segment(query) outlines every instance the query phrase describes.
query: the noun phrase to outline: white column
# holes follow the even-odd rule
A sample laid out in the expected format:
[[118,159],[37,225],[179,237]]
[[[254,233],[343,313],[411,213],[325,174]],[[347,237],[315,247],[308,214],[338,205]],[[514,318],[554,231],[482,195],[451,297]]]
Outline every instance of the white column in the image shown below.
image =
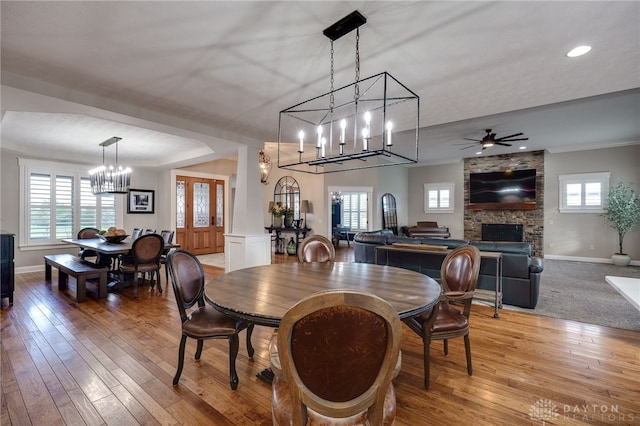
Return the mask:
[[271,236],[264,231],[262,193],[258,163],[258,155],[259,149],[251,146],[242,146],[238,152],[238,165],[233,215],[232,233],[225,235],[225,263],[227,272],[248,267],[269,264],[271,260]]

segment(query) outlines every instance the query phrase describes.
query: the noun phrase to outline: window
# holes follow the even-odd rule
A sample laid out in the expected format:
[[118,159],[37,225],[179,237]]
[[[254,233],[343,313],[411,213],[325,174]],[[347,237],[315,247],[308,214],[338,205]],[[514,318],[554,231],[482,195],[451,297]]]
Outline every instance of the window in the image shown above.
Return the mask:
[[603,172],[601,173],[594,173],[563,175],[559,175],[559,192],[560,196],[559,205],[560,212],[569,213],[599,213],[604,211],[605,200],[608,195],[610,174],[609,172]]
[[367,211],[368,203],[368,196],[366,192],[341,192],[342,202],[342,221],[341,223],[342,227],[350,228],[353,231],[366,231],[368,228],[368,215]]
[[21,188],[26,188],[21,193],[21,230],[21,246],[39,246],[57,244],[64,238],[74,238],[78,230],[86,227],[95,227],[102,230],[116,225],[116,199],[114,194],[98,196],[92,195],[88,173],[72,165],[20,159],[21,179]]
[[445,183],[438,183],[424,184],[424,209],[425,213],[454,213],[454,183],[450,182]]

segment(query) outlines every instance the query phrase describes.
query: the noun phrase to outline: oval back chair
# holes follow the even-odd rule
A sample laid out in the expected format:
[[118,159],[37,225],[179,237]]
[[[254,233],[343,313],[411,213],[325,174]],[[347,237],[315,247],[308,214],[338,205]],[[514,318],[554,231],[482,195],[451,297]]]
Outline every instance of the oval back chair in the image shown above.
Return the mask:
[[[441,266],[441,277],[442,293],[440,301],[434,309],[418,316],[404,320],[407,325],[423,339],[424,353],[424,385],[428,390],[430,382],[430,344],[432,340],[443,340],[445,356],[448,353],[448,339],[455,337],[464,337],[468,376],[472,374],[471,352],[469,334],[469,316],[475,289],[478,280],[481,258],[479,250],[475,246],[465,245],[452,250],[445,258]],[[461,310],[453,306],[462,306]]]
[[205,279],[202,267],[198,259],[192,254],[183,250],[174,250],[168,254],[167,259],[172,279],[172,284],[182,323],[182,335],[179,350],[178,366],[173,381],[174,386],[178,384],[183,367],[186,341],[188,337],[197,339],[197,346],[195,359],[199,361],[203,347],[203,341],[209,339],[229,339],[229,356],[230,386],[234,391],[237,387],[239,382],[235,367],[239,346],[239,332],[247,328],[246,344],[249,357],[253,357],[254,351],[251,342],[251,337],[254,325],[236,320],[218,311],[205,301],[204,292]]
[[395,393],[391,382],[398,357],[402,331],[400,318],[395,310],[388,302],[371,294],[350,290],[331,290],[312,295],[295,304],[283,317],[278,330],[277,344],[279,361],[282,368],[282,377],[276,374],[272,384],[272,413],[274,425],[304,425],[329,424],[352,425],[358,424],[391,425],[395,420]]
[[335,249],[332,243],[326,237],[319,235],[314,235],[304,239],[300,244],[298,248],[297,254],[299,262],[333,262],[335,259]]

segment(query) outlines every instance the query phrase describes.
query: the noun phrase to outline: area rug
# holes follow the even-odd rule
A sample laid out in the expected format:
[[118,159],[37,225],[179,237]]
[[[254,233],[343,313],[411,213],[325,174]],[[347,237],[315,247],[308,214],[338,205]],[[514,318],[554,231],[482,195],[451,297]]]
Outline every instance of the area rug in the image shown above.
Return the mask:
[[605,280],[606,275],[640,278],[640,267],[631,266],[621,267],[609,264],[565,261],[545,259],[543,273],[541,279],[539,300],[535,309],[524,309],[505,305],[504,309],[512,309],[540,315],[617,328],[640,331],[640,312],[611,286]]
[[197,256],[197,257],[201,263],[207,265],[221,268],[225,268],[225,253],[216,253],[214,254],[210,254]]

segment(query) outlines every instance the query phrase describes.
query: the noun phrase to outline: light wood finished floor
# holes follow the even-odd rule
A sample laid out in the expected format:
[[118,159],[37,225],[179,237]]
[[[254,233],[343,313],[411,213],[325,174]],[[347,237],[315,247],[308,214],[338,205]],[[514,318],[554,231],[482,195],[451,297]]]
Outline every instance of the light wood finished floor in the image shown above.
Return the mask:
[[[170,285],[162,295],[143,286],[138,300],[132,299],[130,288],[123,295],[109,294],[106,300],[77,303],[57,290],[57,284],[44,283],[44,272],[17,275],[14,307],[1,309],[1,425],[117,425],[152,424],[270,425],[270,387],[255,377],[255,373],[268,366],[267,342],[273,330],[256,326],[253,342],[257,352],[252,360],[248,359],[243,339],[237,361],[240,383],[237,391],[231,391],[228,382],[227,341],[206,341],[201,362],[194,362],[195,342],[189,339],[184,369],[179,386],[171,385],[176,366],[180,332],[179,317]],[[471,331],[474,374],[467,377],[462,339],[451,340],[449,356],[443,356],[441,341],[432,345],[431,390],[423,390],[422,343],[405,325],[402,346],[402,370],[395,382],[397,397],[397,425],[543,425],[612,424],[640,424],[640,337],[638,333],[502,310],[499,320],[493,318],[492,306],[473,305]],[[338,260],[352,261],[352,251],[342,246],[338,251]],[[221,273],[220,269],[207,267],[208,278]],[[274,256],[274,262],[291,261],[294,257]]]

